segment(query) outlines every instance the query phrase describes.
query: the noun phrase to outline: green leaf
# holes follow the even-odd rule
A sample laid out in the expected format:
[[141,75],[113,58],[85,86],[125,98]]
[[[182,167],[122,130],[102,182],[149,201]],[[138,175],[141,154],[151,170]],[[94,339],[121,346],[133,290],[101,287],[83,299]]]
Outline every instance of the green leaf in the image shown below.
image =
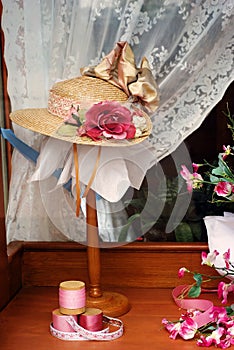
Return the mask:
[[227,306],[226,309],[227,313],[229,316],[233,316],[234,315],[234,311],[232,307],[231,306]]
[[217,167],[219,168],[216,168],[212,170],[212,174],[217,175],[223,176],[224,175],[224,171],[221,167]]
[[193,236],[191,228],[189,224],[185,222],[181,222],[175,229],[175,231],[176,241],[181,242],[193,242]]
[[76,134],[77,126],[73,126],[69,124],[70,125],[66,124],[64,124],[60,126],[57,130],[57,134],[61,136],[70,137],[76,136]]
[[192,286],[189,291],[188,294],[189,297],[194,298],[198,297],[200,295],[201,291],[201,287],[196,285],[194,286]]
[[212,175],[211,173],[210,176],[210,180],[212,183],[217,184],[220,180],[221,179],[217,177]]
[[201,285],[202,281],[202,275],[199,273],[195,273],[193,276],[194,280],[196,281],[196,285],[199,286]]
[[220,153],[218,157],[219,159],[219,163],[218,163],[220,168],[224,170],[223,171],[227,176],[228,177],[233,178],[233,176],[232,172],[227,164],[222,158],[222,154]]

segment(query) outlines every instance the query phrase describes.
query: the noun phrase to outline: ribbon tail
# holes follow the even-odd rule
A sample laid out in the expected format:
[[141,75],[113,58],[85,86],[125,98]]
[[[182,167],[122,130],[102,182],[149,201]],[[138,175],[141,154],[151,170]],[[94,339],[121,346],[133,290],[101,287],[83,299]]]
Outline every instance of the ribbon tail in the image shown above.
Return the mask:
[[[35,165],[39,156],[39,152],[29,146],[17,137],[15,136],[14,132],[10,129],[8,129],[0,128],[1,134],[5,140],[6,140],[16,149],[28,160],[33,162]],[[61,174],[62,170],[62,169],[58,169],[54,171],[53,176],[55,176],[58,180]],[[71,189],[71,179],[63,186],[66,190],[70,191]]]
[[36,163],[39,155],[39,151],[38,153],[37,151],[26,144],[18,138],[15,135],[11,129],[5,129],[1,128],[1,133],[4,139],[5,139],[16,149],[28,160],[33,161],[31,162]]

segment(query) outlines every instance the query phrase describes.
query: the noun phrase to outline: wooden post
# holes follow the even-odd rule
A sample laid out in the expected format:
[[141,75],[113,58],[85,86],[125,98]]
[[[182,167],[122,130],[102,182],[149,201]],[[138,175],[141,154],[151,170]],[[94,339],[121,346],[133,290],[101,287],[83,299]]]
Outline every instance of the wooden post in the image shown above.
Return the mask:
[[87,230],[87,248],[88,268],[90,285],[89,288],[89,296],[94,298],[102,296],[101,285],[101,266],[100,255],[99,240],[98,227],[96,207],[96,199],[95,192],[90,189],[87,195],[86,200]]
[[101,263],[99,242],[98,223],[96,207],[96,195],[94,191],[90,189],[86,197],[86,216],[87,238],[87,250],[88,270],[90,286],[88,295],[86,299],[86,307],[92,307],[101,309],[106,316],[115,317],[125,314],[129,311],[130,307],[127,297],[119,293],[106,291],[103,292],[101,288]]

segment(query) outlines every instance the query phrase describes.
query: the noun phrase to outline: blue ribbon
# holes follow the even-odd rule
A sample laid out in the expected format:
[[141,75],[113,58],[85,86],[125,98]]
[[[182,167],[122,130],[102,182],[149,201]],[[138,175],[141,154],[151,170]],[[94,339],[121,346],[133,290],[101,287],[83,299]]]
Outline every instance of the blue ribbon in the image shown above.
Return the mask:
[[[5,139],[10,142],[11,145],[15,148],[27,159],[31,161],[36,164],[39,154],[39,152],[34,149],[15,136],[15,135],[11,129],[8,129],[0,128],[0,133],[3,137]],[[57,169],[53,174],[57,179],[61,176],[62,169]],[[64,188],[68,190],[69,191],[71,191],[71,178],[65,185],[64,183]]]

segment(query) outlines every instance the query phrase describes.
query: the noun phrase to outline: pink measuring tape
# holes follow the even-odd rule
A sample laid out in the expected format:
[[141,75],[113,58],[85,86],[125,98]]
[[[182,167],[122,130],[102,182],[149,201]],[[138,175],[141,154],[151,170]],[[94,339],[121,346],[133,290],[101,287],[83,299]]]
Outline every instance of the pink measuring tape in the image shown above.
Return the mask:
[[[50,324],[50,331],[53,336],[62,340],[70,341],[83,340],[109,341],[116,339],[122,336],[123,332],[123,324],[121,320],[115,318],[111,318],[103,315],[103,324],[107,327],[102,330],[96,332],[90,331],[82,327],[78,324],[73,316],[67,315],[65,319],[67,326],[71,331],[67,332],[68,331],[62,331],[55,328],[53,323]],[[114,326],[112,327],[118,328],[114,331],[110,333],[109,326]]]

